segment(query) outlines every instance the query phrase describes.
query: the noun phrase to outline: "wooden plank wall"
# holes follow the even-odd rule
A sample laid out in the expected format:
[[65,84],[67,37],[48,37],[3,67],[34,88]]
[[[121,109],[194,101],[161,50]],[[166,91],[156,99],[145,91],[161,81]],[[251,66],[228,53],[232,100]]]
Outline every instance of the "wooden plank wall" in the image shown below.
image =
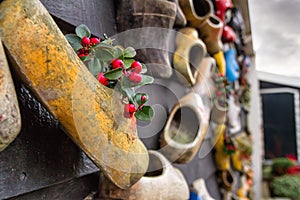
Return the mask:
[[[53,119],[47,111],[28,91],[19,81],[17,77],[14,77],[21,108],[23,125],[21,133],[15,141],[4,151],[0,153],[0,199],[12,198],[17,199],[81,199],[93,191],[97,190],[98,184],[99,171],[91,161],[74,144],[59,127],[59,123]],[[105,33],[111,36],[116,34],[115,11],[114,0],[42,0],[42,2],[54,18],[63,33],[69,33],[74,31],[74,27],[83,23],[89,26],[93,34],[99,36]],[[216,200],[220,199],[220,195],[215,175],[215,167],[212,155],[211,130],[199,152],[192,162],[186,165],[174,165],[181,169],[189,184],[194,180],[201,177],[206,179],[209,192]],[[166,96],[165,88],[153,85],[140,89],[151,93],[152,104],[158,103],[162,97],[169,99],[169,105],[163,105],[167,113],[168,113],[176,101],[171,96]],[[160,132],[150,137],[145,136],[141,138],[142,140],[149,149],[158,149]],[[178,97],[183,96],[186,90],[176,81],[161,81],[168,87],[173,87]],[[144,128],[140,123],[138,127],[139,134],[143,136]]]

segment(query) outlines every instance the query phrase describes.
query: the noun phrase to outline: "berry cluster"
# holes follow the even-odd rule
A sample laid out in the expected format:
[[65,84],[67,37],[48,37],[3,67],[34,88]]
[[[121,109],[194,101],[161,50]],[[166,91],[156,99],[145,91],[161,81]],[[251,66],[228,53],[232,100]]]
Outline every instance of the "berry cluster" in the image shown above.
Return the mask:
[[78,56],[86,65],[89,70],[101,84],[107,87],[112,88],[120,93],[124,109],[123,116],[127,118],[131,118],[134,116],[139,119],[144,121],[151,120],[154,114],[154,112],[151,106],[144,105],[148,100],[148,95],[139,93],[135,94],[135,89],[141,86],[152,83],[154,79],[151,77],[143,74],[148,70],[145,65],[134,59],[136,52],[132,47],[123,48],[122,46],[118,45],[114,46],[112,43],[113,40],[109,38],[104,34],[104,41],[96,37],[91,37],[91,33],[87,26],[81,25],[75,28],[76,34],[67,34],[66,38],[76,52]]
[[90,53],[90,48],[100,43],[100,39],[96,37],[94,37],[90,38],[86,36],[81,39],[81,45],[84,47],[77,50],[77,54],[79,58],[84,58],[84,57],[89,55]]
[[230,155],[235,153],[236,149],[236,147],[233,142],[231,138],[226,136],[225,136],[224,140],[224,144],[223,149],[225,153]]
[[215,96],[216,94],[216,99],[218,100],[219,104],[225,106],[223,107],[227,107],[227,100],[231,92],[231,88],[228,82],[226,77],[222,74],[218,73],[215,73],[212,77],[213,80],[216,87]]
[[[124,67],[124,62],[120,59],[114,59],[111,63],[111,68],[114,69],[122,69],[122,72],[131,82],[136,83],[140,83],[142,80],[142,75],[140,74],[142,71],[142,64],[138,61],[133,61],[130,68],[126,69]],[[98,81],[103,85],[107,86],[109,84],[109,80],[105,77],[103,72],[100,72],[97,77]]]

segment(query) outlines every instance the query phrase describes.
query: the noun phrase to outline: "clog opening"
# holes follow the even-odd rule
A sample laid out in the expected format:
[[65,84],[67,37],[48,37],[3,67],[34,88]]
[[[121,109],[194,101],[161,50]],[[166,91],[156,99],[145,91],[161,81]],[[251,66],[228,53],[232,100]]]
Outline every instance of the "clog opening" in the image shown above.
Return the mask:
[[227,171],[223,173],[226,173],[224,174],[223,175],[223,180],[225,184],[229,186],[233,184],[234,183],[234,179],[231,173]]
[[186,107],[181,107],[177,110],[171,123],[169,133],[171,138],[175,141],[181,144],[187,144],[192,143],[197,136],[198,131],[200,127],[200,120],[197,116],[194,110],[189,107],[185,106]]
[[209,13],[211,8],[210,9],[210,4],[206,1],[193,0],[194,9],[196,13],[199,17],[202,17],[208,14]]
[[149,153],[149,163],[147,171],[144,176],[149,177],[154,177],[159,176],[163,174],[163,167],[164,167],[161,161],[156,155]]
[[195,71],[196,73],[197,68],[200,64],[201,60],[203,57],[204,53],[203,48],[197,45],[193,46],[190,50],[189,55],[190,68],[193,76],[195,76]]
[[221,23],[216,19],[217,18],[211,17],[209,18],[209,19],[211,23],[217,25]]

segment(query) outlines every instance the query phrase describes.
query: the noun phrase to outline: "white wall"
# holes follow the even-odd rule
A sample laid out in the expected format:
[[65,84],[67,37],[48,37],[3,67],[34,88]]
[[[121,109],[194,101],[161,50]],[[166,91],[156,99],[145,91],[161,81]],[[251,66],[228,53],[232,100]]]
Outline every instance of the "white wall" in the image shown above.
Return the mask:
[[251,92],[250,111],[248,121],[249,125],[249,129],[252,134],[253,139],[254,143],[252,158],[253,159],[254,181],[253,189],[254,193],[254,200],[260,200],[262,196],[262,171],[263,147],[263,143],[262,120],[262,111],[260,94],[259,89],[259,82],[257,77],[257,73],[255,67],[255,58],[252,58],[252,65],[249,72],[247,76],[248,80],[251,85]]

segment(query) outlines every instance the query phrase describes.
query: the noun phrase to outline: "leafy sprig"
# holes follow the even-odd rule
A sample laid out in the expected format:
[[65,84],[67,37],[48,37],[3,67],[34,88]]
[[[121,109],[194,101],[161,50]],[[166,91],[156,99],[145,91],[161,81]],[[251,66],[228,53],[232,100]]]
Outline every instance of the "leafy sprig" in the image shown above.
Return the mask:
[[80,25],[75,28],[75,34],[70,34],[64,35],[74,50],[90,71],[100,83],[119,92],[123,95],[124,110],[123,113],[124,117],[130,118],[134,115],[137,119],[145,121],[150,120],[154,116],[154,111],[151,106],[145,105],[148,100],[148,94],[135,93],[135,90],[139,87],[144,85],[153,83],[154,79],[150,76],[146,75],[147,69],[146,65],[135,60],[136,52],[133,47],[125,47],[118,45],[113,45],[113,40],[105,34],[103,35],[104,39],[102,40],[96,37],[92,37],[91,32],[87,26],[83,24]]

